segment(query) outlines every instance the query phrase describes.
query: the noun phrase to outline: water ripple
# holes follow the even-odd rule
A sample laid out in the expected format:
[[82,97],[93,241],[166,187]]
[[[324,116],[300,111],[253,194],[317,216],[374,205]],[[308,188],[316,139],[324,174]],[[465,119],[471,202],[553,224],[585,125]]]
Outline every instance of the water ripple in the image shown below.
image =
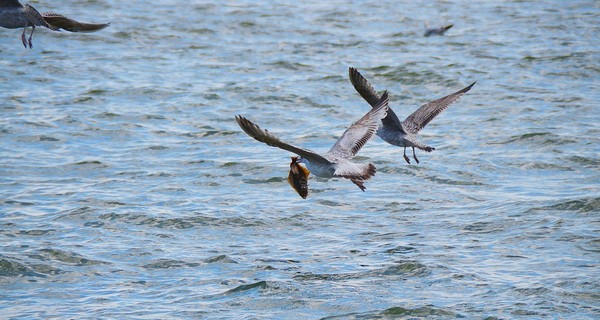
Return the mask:
[[[0,92],[0,277],[2,318],[167,318],[341,318],[345,319],[432,318],[506,319],[511,318],[598,318],[600,176],[600,133],[598,111],[598,5],[592,1],[472,1],[468,7],[449,1],[420,2],[368,1],[291,2],[286,0],[265,2],[245,1],[178,4],[174,1],[154,1],[150,6],[137,1],[80,1],[71,7],[59,2],[45,2],[43,8],[87,21],[112,21],[110,28],[88,34],[36,30],[33,50],[20,48],[19,29],[0,29]],[[402,158],[403,150],[376,138],[367,143],[354,161],[378,166],[364,193],[345,179],[310,178],[310,197],[301,200],[286,183],[291,154],[259,143],[241,131],[233,116],[243,114],[286,141],[325,153],[348,126],[370,109],[347,79],[348,66],[356,66],[378,91],[390,91],[390,105],[401,120],[420,106],[477,81],[472,90],[431,121],[419,136],[422,142],[437,148],[433,153],[417,152],[421,163],[408,165]],[[444,36],[423,37],[424,27],[453,22],[454,26]]]

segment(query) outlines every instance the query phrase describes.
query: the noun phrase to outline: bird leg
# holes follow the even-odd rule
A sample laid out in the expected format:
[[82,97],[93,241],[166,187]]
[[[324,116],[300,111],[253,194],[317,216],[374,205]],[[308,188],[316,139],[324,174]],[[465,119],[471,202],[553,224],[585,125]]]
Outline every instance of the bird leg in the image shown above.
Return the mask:
[[36,25],[32,25],[32,31],[30,35],[28,41],[30,50],[32,47],[32,37],[36,27],[34,26]]
[[418,158],[417,158],[415,153],[415,149],[416,148],[412,147],[413,155],[413,157],[417,163],[418,165],[419,161]]
[[404,152],[403,156],[405,160],[408,164],[410,164],[410,160],[406,154],[406,147],[404,147]]
[[26,33],[25,35],[26,31],[27,27],[28,27],[28,23],[26,23],[25,28],[24,26],[23,32],[21,36],[22,42],[25,48],[27,48]]

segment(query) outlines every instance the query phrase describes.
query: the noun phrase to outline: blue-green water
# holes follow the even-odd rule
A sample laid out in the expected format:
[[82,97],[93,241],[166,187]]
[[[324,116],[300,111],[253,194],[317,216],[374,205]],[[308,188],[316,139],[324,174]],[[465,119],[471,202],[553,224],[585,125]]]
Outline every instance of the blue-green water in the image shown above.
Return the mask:
[[[239,318],[526,318],[597,319],[600,315],[600,201],[600,4],[596,1],[383,1],[263,2],[127,1],[33,1],[39,11],[56,11],[87,22],[113,22],[109,28],[89,35],[36,29],[32,50],[23,49],[19,30],[0,29],[0,318]],[[356,162],[374,162],[379,171],[362,192],[347,180],[311,178],[309,198],[303,201],[286,183],[290,154],[255,141],[242,132],[233,117],[240,113],[287,140],[318,151],[326,151],[346,127],[370,109],[347,81],[348,66],[356,66],[377,89],[391,91],[391,106],[402,119],[424,102],[447,95],[477,80],[475,87],[425,128],[420,140],[438,149],[431,153],[419,152],[420,165],[406,165],[401,150],[375,138],[364,147]],[[455,23],[444,37],[423,37],[424,24]]]

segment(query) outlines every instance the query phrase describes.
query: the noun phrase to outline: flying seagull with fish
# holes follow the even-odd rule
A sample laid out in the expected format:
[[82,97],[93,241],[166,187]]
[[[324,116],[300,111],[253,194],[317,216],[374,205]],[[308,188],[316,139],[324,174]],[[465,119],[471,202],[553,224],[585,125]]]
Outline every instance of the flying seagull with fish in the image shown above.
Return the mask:
[[[26,47],[32,48],[32,37],[36,27],[45,27],[54,31],[59,31],[62,29],[72,32],[94,32],[108,27],[111,23],[103,23],[99,24],[78,22],[63,15],[55,13],[40,13],[32,6],[28,4],[23,5],[17,0],[0,0],[0,26],[5,28],[12,29],[23,28],[23,32],[21,36],[22,43]],[[32,27],[31,33],[28,39],[26,37],[26,31],[28,27]]]
[[268,145],[292,152],[299,156],[295,161],[306,165],[307,169],[317,176],[326,178],[339,177],[349,179],[364,192],[366,188],[363,183],[376,174],[376,168],[372,163],[358,164],[351,161],[362,147],[374,136],[381,120],[386,116],[388,108],[388,95],[385,91],[374,105],[372,109],[356,122],[352,124],[326,153],[322,154],[281,141],[277,136],[253,123],[241,115],[236,116],[236,120],[240,126],[247,134],[255,139]]
[[[435,148],[423,144],[417,140],[417,135],[426,125],[451,104],[456,101],[464,94],[470,90],[476,82],[456,92],[423,105],[401,122],[393,110],[389,108],[386,116],[382,121],[382,126],[378,129],[376,134],[385,141],[393,145],[405,148],[403,156],[406,162],[410,164],[410,160],[406,153],[406,148],[411,146],[413,153],[413,157],[416,163],[420,163],[415,153],[415,148],[429,152],[435,150]],[[352,84],[356,90],[372,107],[376,106],[379,100],[379,96],[370,83],[361,75],[357,69],[349,67],[349,77]]]

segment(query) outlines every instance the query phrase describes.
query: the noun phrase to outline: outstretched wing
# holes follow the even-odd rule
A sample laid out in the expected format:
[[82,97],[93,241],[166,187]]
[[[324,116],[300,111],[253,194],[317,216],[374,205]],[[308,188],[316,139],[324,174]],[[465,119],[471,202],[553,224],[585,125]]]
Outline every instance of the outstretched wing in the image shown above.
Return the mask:
[[55,30],[62,29],[72,32],[92,32],[100,30],[109,27],[110,23],[101,24],[85,23],[74,20],[62,15],[54,13],[43,13],[42,16],[47,23],[54,27]]
[[372,107],[376,106],[380,99],[380,97],[370,83],[370,82],[365,79],[356,68],[349,67],[349,77],[352,84],[356,90]]
[[[350,67],[349,70],[349,77],[351,82],[355,89],[372,107],[376,106],[380,99],[379,95],[377,93],[368,80],[363,77],[356,68]],[[382,120],[383,126],[390,126],[399,130],[403,132],[401,123],[396,115],[392,109],[388,108],[387,116]]]
[[255,139],[268,145],[292,152],[301,156],[311,162],[316,163],[329,164],[329,161],[320,155],[312,151],[291,145],[281,141],[281,140],[267,130],[261,128],[244,117],[240,115],[236,115],[236,120],[240,126],[247,134]]
[[328,153],[338,157],[349,159],[352,159],[358,152],[375,133],[379,125],[379,121],[386,116],[388,108],[388,94],[386,90],[383,94],[377,105],[373,108],[360,119],[349,127],[342,135],[334,145],[328,152]]
[[434,118],[443,111],[451,104],[456,101],[465,93],[469,91],[476,82],[456,92],[436,100],[430,102],[422,106],[410,115],[402,122],[402,126],[405,132],[417,133],[429,123]]
[[17,0],[0,0],[0,7],[5,8],[21,8],[22,6],[22,4]]

